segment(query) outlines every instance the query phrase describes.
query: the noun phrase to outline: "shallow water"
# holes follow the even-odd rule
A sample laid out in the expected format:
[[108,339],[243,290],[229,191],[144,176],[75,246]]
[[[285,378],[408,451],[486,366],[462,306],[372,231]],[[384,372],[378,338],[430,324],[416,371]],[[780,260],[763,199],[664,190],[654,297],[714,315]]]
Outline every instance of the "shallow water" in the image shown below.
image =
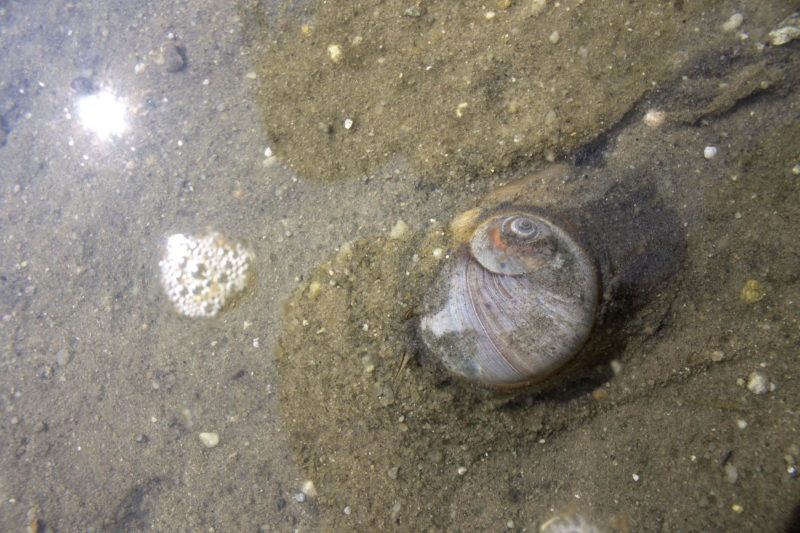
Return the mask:
[[[567,512],[613,531],[788,530],[798,501],[798,278],[799,42],[768,46],[768,32],[800,5],[796,2],[664,2],[643,14],[616,17],[617,3],[549,2],[533,14],[537,2],[433,4],[389,15],[396,2],[323,3],[255,2],[68,3],[0,1],[0,251],[0,524],[4,530],[306,531],[324,529],[536,530],[550,517]],[[619,351],[607,355],[591,375],[543,394],[523,394],[510,404],[473,392],[459,403],[457,384],[435,379],[399,320],[408,318],[378,289],[398,287],[403,305],[425,288],[405,284],[406,259],[431,248],[430,235],[498,186],[547,165],[554,158],[572,165],[574,180],[540,184],[542,202],[572,204],[599,199],[614,187],[650,186],[677,215],[686,246],[681,268],[627,324]],[[159,265],[168,235],[218,231],[251,250],[253,275],[245,293],[212,319],[180,316],[161,287]],[[305,307],[332,335],[323,349],[283,305],[301,301],[308,282],[326,275],[347,289],[345,300],[330,292],[318,307]],[[370,63],[384,53],[397,67],[458,64],[436,83],[420,77],[396,91],[398,106],[379,106],[388,76]],[[528,81],[527,53],[546,74],[547,98],[502,84],[520,70],[519,84]],[[336,75],[327,46],[340,40],[347,55],[357,35],[369,50]],[[514,34],[515,19],[534,35],[510,56],[491,48]],[[322,368],[313,374],[274,359],[282,335],[284,352],[310,358]],[[388,252],[385,237],[400,219],[410,227],[404,244]],[[113,94],[95,118],[80,111],[83,97]],[[432,39],[443,20],[455,25],[452,39]],[[747,388],[755,371],[767,381],[762,395]],[[739,11],[742,26],[724,32],[723,24]],[[206,448],[199,434],[216,432],[220,443]],[[375,371],[365,373],[363,356],[374,356]],[[387,402],[387,380],[402,379]],[[414,356],[397,371],[406,348]],[[643,82],[637,68],[653,65]],[[355,127],[340,131],[352,113]]]

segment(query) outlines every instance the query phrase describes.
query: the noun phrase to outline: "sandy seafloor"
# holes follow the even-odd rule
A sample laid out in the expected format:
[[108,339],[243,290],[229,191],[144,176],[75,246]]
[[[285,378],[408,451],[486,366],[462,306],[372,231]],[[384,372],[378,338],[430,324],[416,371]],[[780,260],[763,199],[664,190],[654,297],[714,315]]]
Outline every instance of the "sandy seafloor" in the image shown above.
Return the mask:
[[[417,522],[432,530],[535,531],[554,514],[584,515],[601,529],[615,531],[783,531],[797,525],[800,493],[796,462],[800,459],[798,361],[800,149],[797,41],[780,47],[763,46],[768,32],[799,6],[794,2],[714,2],[710,15],[697,17],[680,51],[686,60],[662,71],[658,82],[625,105],[590,148],[562,154],[552,139],[505,159],[492,175],[432,181],[408,153],[381,154],[381,168],[331,181],[310,180],[281,163],[280,139],[272,146],[262,113],[264,60],[273,32],[300,31],[299,22],[316,23],[308,6],[266,9],[263,41],[252,38],[252,5],[224,2],[0,1],[0,528],[4,531],[215,531],[414,530]],[[452,440],[387,475],[359,476],[377,465],[354,461],[351,477],[314,479],[317,495],[298,496],[309,475],[337,471],[306,463],[319,455],[288,418],[307,408],[310,421],[320,412],[348,412],[346,403],[329,405],[279,372],[274,357],[284,303],[315,267],[325,264],[345,242],[387,234],[400,218],[417,234],[471,206],[487,191],[544,164],[547,157],[569,161],[583,180],[641,180],[653,185],[678,214],[686,237],[686,261],[672,284],[661,290],[669,311],[614,359],[617,373],[598,389],[551,397],[526,446],[505,455]],[[245,295],[213,319],[192,319],[177,314],[160,286],[158,264],[167,235],[202,232],[210,228],[244,242],[254,253],[255,280]],[[76,101],[90,89],[111,91],[127,105],[127,130],[103,141],[78,120]],[[399,490],[415,469],[440,475],[453,493]],[[359,446],[348,437],[370,438],[361,421],[353,420],[354,432],[342,431],[339,452]],[[182,69],[161,61],[161,47],[177,44],[185,55]],[[673,112],[660,126],[642,120],[649,109]],[[750,374],[759,371],[767,390],[757,395],[746,387]],[[734,13],[743,13],[742,26],[722,36],[721,25]],[[409,410],[404,420],[414,434],[428,429]],[[216,431],[220,444],[207,449],[197,435]],[[379,510],[370,499],[391,501],[394,491],[406,499]],[[551,12],[580,2],[546,2]],[[749,280],[757,281],[755,295],[741,296]],[[337,155],[330,146],[308,158]],[[702,155],[709,144],[719,151],[709,160]],[[515,412],[500,413],[513,428]],[[681,8],[686,2],[653,2]],[[559,38],[569,44],[569,28]]]

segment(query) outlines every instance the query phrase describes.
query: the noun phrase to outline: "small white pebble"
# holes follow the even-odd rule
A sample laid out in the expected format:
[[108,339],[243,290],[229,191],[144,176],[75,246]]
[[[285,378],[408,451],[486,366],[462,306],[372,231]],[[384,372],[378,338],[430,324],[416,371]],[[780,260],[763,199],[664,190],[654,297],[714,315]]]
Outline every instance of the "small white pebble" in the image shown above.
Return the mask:
[[716,147],[712,145],[709,145],[704,148],[703,155],[705,159],[709,160],[713,158],[717,155],[718,151],[717,147]]
[[215,432],[202,432],[199,434],[199,438],[205,447],[212,448],[217,446],[219,442],[219,435]]
[[269,146],[265,148],[264,152],[264,156],[267,158],[269,158],[273,156],[273,152],[271,148]]
[[737,419],[736,423],[738,428],[742,430],[746,429],[748,425],[747,421],[743,419]]
[[638,482],[640,478],[640,476],[639,475],[634,473],[632,476],[632,479],[636,482]]
[[558,31],[554,31],[549,35],[548,40],[553,44],[557,44],[560,40],[560,34]]
[[617,359],[612,359],[609,364],[611,369],[615,376],[616,375],[620,375],[623,370],[623,364]]
[[305,480],[301,487],[301,491],[304,495],[312,498],[317,496],[317,492],[314,485],[313,481],[309,480]]
[[800,175],[800,163],[796,164],[792,167],[792,174],[796,175]]
[[742,24],[744,19],[742,13],[734,13],[722,26],[722,31],[728,33],[737,30]]
[[245,75],[246,79],[253,80],[257,79],[257,73],[254,71],[250,71]]
[[496,14],[494,11],[489,11],[485,13],[484,16],[486,20],[491,20],[495,18]]
[[293,496],[296,502],[302,503],[306,501],[306,495],[301,492],[299,493],[297,493]]
[[341,61],[343,54],[342,47],[338,44],[333,44],[328,45],[327,50],[328,55],[330,59],[333,63],[338,63]]
[[658,127],[664,123],[666,116],[666,114],[662,111],[654,109],[649,109],[646,113],[643,118],[643,122],[649,127],[654,128]]
[[252,346],[255,348],[258,348],[260,344],[259,342],[259,338],[254,338],[252,342]]
[[462,476],[467,472],[467,468],[462,466],[460,467],[458,467],[457,471],[458,475]]
[[747,382],[747,387],[750,392],[759,395],[764,394],[770,390],[770,383],[768,378],[762,372],[756,371],[750,372]]
[[435,248],[432,252],[433,257],[436,259],[440,259],[443,255],[443,250],[440,248]]
[[345,506],[343,510],[343,513],[346,515],[350,515],[351,513],[351,507],[349,506]]
[[343,125],[344,129],[349,130],[352,128],[353,124],[353,120],[350,118],[346,118],[343,123]]

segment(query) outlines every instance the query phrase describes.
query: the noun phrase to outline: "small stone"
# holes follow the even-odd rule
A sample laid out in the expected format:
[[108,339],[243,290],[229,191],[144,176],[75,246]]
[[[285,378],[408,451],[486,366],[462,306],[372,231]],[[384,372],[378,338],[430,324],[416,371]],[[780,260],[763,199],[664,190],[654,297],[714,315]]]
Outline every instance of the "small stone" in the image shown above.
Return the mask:
[[632,476],[632,479],[636,482],[638,482],[640,478],[640,476],[639,475],[634,473]]
[[156,61],[157,64],[163,65],[165,72],[175,73],[183,70],[186,64],[185,56],[185,52],[182,47],[172,42],[166,42],[160,46],[160,54]]
[[467,468],[462,466],[460,467],[458,467],[457,470],[458,475],[462,476],[467,472]]
[[737,427],[741,430],[743,430],[747,428],[748,424],[746,420],[742,419],[737,419],[736,422]]
[[81,76],[74,79],[70,82],[70,86],[73,91],[82,96],[87,95],[93,93],[95,89],[92,80],[83,76]]
[[333,44],[328,45],[327,50],[328,55],[330,59],[333,63],[338,64],[342,60],[343,56],[343,52],[342,47],[338,44]]
[[512,4],[512,0],[497,0],[497,5],[498,9],[504,10],[510,8]]
[[763,299],[766,295],[766,291],[763,286],[758,280],[750,279],[745,284],[741,291],[741,296],[742,300],[749,304],[755,303]]
[[795,12],[781,22],[775,30],[771,31],[768,35],[770,42],[773,46],[781,46],[799,37],[800,37],[800,12]]
[[715,350],[711,352],[710,358],[712,362],[721,362],[724,358],[724,354],[725,353],[720,350]]
[[62,348],[57,351],[56,356],[56,363],[62,367],[67,365],[72,359],[73,355],[71,351],[65,348]]
[[409,229],[408,225],[400,218],[391,229],[388,235],[389,239],[396,240],[401,238],[406,235]]
[[744,509],[743,508],[740,504],[733,504],[731,507],[732,511],[738,514],[742,513]]
[[666,118],[666,114],[662,111],[653,109],[647,111],[643,118],[643,122],[649,127],[654,128],[661,126],[664,122]]
[[293,497],[298,503],[302,503],[306,501],[306,495],[301,492],[293,495]]
[[770,388],[770,381],[765,374],[759,371],[754,371],[750,373],[747,382],[747,387],[750,392],[759,395],[769,392]]
[[485,13],[484,16],[486,20],[491,20],[495,18],[496,14],[494,11],[489,11]]
[[144,434],[137,434],[135,437],[135,442],[139,443],[140,444],[144,444],[148,442],[149,438]]
[[349,506],[345,506],[343,510],[343,513],[346,515],[350,515],[351,513],[351,507]]
[[432,251],[432,255],[435,259],[439,259],[443,257],[443,250],[440,248],[436,248]]
[[717,155],[718,151],[717,147],[716,147],[712,145],[709,145],[704,148],[703,155],[705,159],[709,160],[713,158]]
[[408,8],[404,10],[404,16],[411,17],[415,18],[421,16],[422,12],[420,6],[414,6],[408,7]]
[[257,73],[254,71],[249,71],[245,76],[246,79],[251,80],[256,80],[257,78]]
[[528,12],[533,16],[540,14],[546,7],[547,0],[529,0],[528,8]]
[[738,479],[738,472],[735,466],[730,463],[726,463],[724,467],[725,476],[727,481],[731,484],[735,484]]
[[317,281],[312,281],[309,285],[307,295],[310,300],[316,300],[321,292],[322,288],[322,284]]
[[317,496],[317,492],[314,485],[313,481],[309,480],[305,480],[301,487],[301,492],[308,497],[313,498]]
[[397,479],[399,471],[399,467],[395,466],[388,469],[387,474],[390,479],[395,480]]
[[551,44],[557,44],[560,40],[560,34],[558,31],[554,31],[549,35],[548,39]]
[[215,432],[201,432],[198,436],[205,447],[209,448],[213,448],[217,446],[219,442],[219,435]]
[[741,13],[734,13],[722,26],[722,31],[728,33],[736,30],[742,25],[744,18]]
[[354,123],[352,119],[350,118],[346,118],[343,122],[343,126],[345,130],[350,130],[353,126]]

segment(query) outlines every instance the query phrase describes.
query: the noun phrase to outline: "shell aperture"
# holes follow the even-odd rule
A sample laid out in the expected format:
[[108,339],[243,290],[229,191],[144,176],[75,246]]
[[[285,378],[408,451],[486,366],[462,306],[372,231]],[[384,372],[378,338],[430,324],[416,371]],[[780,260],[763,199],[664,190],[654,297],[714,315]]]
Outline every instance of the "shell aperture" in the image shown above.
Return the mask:
[[477,226],[468,246],[460,246],[439,273],[426,297],[426,312],[420,323],[422,337],[428,349],[454,374],[490,386],[514,386],[540,381],[558,370],[580,350],[590,333],[598,304],[598,280],[594,264],[581,247],[566,231],[537,214],[522,212],[511,212],[492,217]]

